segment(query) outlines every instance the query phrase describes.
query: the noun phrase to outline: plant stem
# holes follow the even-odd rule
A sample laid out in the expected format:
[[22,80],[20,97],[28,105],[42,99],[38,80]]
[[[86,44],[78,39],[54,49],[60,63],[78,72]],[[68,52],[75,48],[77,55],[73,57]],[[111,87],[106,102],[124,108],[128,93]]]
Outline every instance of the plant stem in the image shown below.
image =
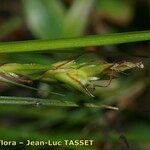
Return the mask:
[[[56,100],[44,99],[23,97],[14,97],[0,96],[0,102],[1,106],[3,104],[8,105],[6,104],[13,105],[32,105],[39,106],[37,105],[50,106],[66,107],[80,107],[80,105],[76,104],[78,103],[67,101]],[[104,108],[118,110],[118,108],[104,105],[98,105],[90,103],[86,103],[82,106],[84,107],[95,108],[102,108],[102,107]]]
[[117,33],[101,35],[94,35],[81,37],[75,38],[69,38],[50,40],[32,40],[28,41],[8,42],[4,42],[0,43],[0,53],[5,53],[24,52],[33,52],[38,51],[42,52],[46,51],[53,52],[81,52],[81,50],[77,49],[66,49],[69,48],[76,48],[90,46],[98,46],[116,44],[125,43],[141,41],[146,41],[150,40],[150,30],[148,30],[146,31],[129,32],[123,33]]

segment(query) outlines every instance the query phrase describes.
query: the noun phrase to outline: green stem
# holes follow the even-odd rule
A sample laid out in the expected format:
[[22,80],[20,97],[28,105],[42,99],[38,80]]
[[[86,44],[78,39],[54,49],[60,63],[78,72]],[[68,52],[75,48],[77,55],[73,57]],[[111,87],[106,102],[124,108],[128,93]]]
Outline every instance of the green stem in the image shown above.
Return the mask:
[[56,39],[54,40],[32,40],[28,41],[12,42],[4,42],[0,43],[0,53],[4,53],[23,52],[29,52],[38,51],[42,52],[46,51],[53,52],[64,52],[64,48],[65,50],[65,52],[74,52],[72,51],[78,52],[82,50],[72,49],[66,49],[69,48],[74,48],[90,46],[98,46],[116,44],[125,43],[141,41],[146,41],[150,40],[150,30],[148,30],[146,31],[129,32],[123,33],[119,33],[100,35],[94,35],[81,37],[75,38]]
[[[36,98],[20,97],[12,97],[0,96],[0,102],[1,106],[2,104],[9,105],[7,104],[12,105],[36,105],[38,106],[39,104],[45,106],[51,106],[66,107],[80,107],[80,105],[76,104],[78,103],[62,100],[64,101],[59,100],[55,100],[43,99]],[[105,105],[98,105],[90,103],[86,103],[82,106],[92,108],[102,108],[100,107],[111,109],[116,109],[117,111],[117,108],[109,106],[108,107]]]

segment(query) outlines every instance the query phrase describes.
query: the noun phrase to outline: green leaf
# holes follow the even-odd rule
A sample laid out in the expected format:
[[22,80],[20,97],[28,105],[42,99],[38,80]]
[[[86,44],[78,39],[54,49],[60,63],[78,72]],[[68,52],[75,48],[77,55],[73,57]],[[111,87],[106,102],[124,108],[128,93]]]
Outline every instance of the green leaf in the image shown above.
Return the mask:
[[[0,96],[0,104],[4,104],[17,105],[27,105],[40,104],[44,106],[51,106],[66,107],[80,107],[80,105],[75,102],[72,102],[68,100],[69,101],[65,100],[61,101],[62,100],[58,100],[42,99],[37,98],[23,97],[12,97]],[[83,105],[81,106],[92,108],[96,108],[107,107],[104,105],[99,105],[92,103],[86,103]]]
[[36,37],[46,39],[55,38],[59,38],[62,36],[62,32],[63,28],[62,27],[64,15],[65,12],[64,7],[60,0],[23,0],[23,4],[25,9],[25,13],[27,20],[28,25],[31,30]]
[[88,19],[89,14],[93,5],[95,0],[75,0],[69,10],[65,10],[63,3],[59,0],[23,0],[24,7],[28,25],[33,34],[37,37],[45,39],[49,39],[67,37],[72,37],[82,35],[85,30]]
[[82,35],[86,28],[87,22],[89,21],[89,17],[91,10],[92,9],[94,5],[93,5],[95,0],[75,0],[72,5],[72,6],[68,12],[65,19],[64,26],[64,33],[65,37],[74,37]]

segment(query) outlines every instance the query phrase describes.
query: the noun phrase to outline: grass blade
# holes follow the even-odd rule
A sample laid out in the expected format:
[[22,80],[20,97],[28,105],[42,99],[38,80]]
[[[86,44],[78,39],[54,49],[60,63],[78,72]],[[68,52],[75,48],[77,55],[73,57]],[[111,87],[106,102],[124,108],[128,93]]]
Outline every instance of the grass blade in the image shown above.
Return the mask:
[[73,3],[71,7],[66,15],[64,22],[64,33],[65,37],[76,37],[82,35],[86,28],[90,17],[89,16],[90,13],[94,5],[93,5],[95,1],[93,0],[77,0],[73,1]]
[[62,23],[63,25],[63,18],[65,18],[65,8],[62,2],[58,0],[23,0],[23,4],[25,12],[25,14],[28,26],[31,31],[36,37],[44,39],[52,39],[58,37],[62,37],[62,32],[63,28]]
[[[0,96],[0,104],[13,105],[35,105],[39,106],[37,105],[50,106],[65,107],[80,107],[80,105],[74,102],[62,100],[61,102],[61,100],[57,100],[43,99],[38,98],[22,97],[14,97]],[[85,104],[81,106],[83,107],[94,108],[103,108],[101,107],[105,108],[119,110],[115,107],[108,106],[108,107],[105,105],[99,105],[91,103],[83,103]]]
[[[0,43],[0,53],[5,53],[24,52],[35,52],[39,51],[42,52],[46,51],[53,52],[73,52],[73,51],[77,52],[81,52],[81,50],[77,50],[73,49],[71,50],[66,48],[74,48],[90,46],[96,46],[109,45],[116,44],[133,42],[142,41],[146,41],[150,40],[150,30],[145,31],[130,32],[122,33],[117,33],[101,35],[83,36],[85,37],[72,38],[49,40],[35,40],[16,42],[4,42]],[[63,50],[66,49],[65,51]]]

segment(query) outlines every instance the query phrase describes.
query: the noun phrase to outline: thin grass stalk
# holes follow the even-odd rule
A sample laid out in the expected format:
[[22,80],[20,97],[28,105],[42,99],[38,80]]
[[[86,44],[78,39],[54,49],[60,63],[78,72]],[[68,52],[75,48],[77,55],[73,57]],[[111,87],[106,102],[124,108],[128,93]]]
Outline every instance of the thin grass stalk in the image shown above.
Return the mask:
[[[0,96],[0,104],[3,105],[1,104],[18,105],[33,105],[37,106],[41,105],[46,106],[50,106],[65,107],[81,107],[80,105],[74,102],[72,102],[64,100],[63,101],[59,100],[55,100],[43,99],[38,98],[22,97],[14,97]],[[104,105],[99,105],[91,103],[85,103],[81,106],[83,107],[94,108],[100,108],[104,107],[105,108],[118,110],[118,108]]]
[[93,35],[81,37],[72,38],[68,38],[51,40],[33,40],[27,41],[7,42],[1,42],[0,45],[0,53],[5,53],[24,52],[38,52],[36,51],[43,52],[47,51],[52,52],[81,52],[81,50],[77,49],[66,49],[69,48],[76,48],[90,46],[99,46],[108,45],[125,43],[141,41],[146,41],[150,40],[150,30],[148,30],[146,31],[129,32],[123,33],[118,33],[99,35]]

